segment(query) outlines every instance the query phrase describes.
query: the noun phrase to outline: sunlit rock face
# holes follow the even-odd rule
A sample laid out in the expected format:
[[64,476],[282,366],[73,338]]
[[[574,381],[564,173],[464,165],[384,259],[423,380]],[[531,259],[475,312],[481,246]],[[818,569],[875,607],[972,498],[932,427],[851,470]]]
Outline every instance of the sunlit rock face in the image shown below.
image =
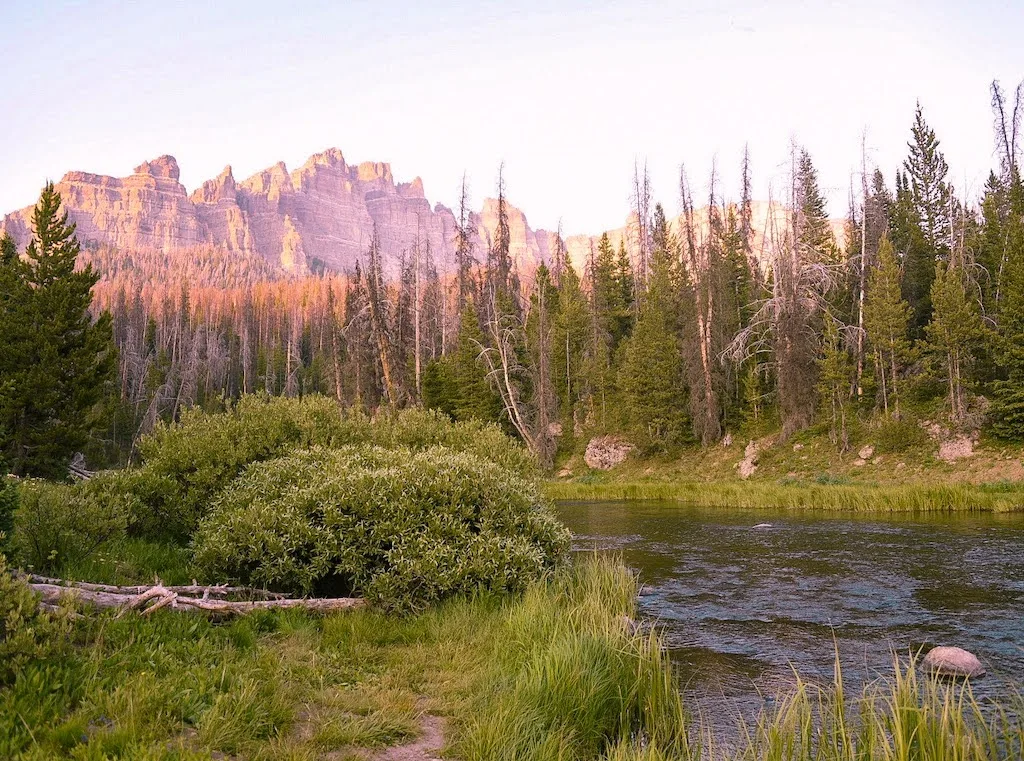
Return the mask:
[[[310,157],[300,168],[290,172],[282,161],[237,182],[230,166],[189,194],[179,180],[180,172],[175,158],[166,155],[141,163],[130,176],[119,178],[76,171],[66,173],[56,187],[81,240],[107,244],[125,250],[155,249],[170,254],[186,254],[191,248],[215,246],[230,252],[259,255],[287,272],[301,274],[313,268],[346,272],[365,259],[373,236],[377,236],[386,274],[393,278],[417,250],[423,262],[428,255],[440,272],[453,271],[456,222],[453,212],[442,204],[430,205],[420,179],[396,183],[389,163],[348,164],[340,150],[333,148]],[[528,277],[541,262],[553,262],[556,233],[531,228],[523,211],[508,204],[511,257],[520,274]],[[488,198],[470,218],[475,260],[484,265],[498,225],[498,200]],[[782,222],[783,208],[756,203],[753,210],[755,249],[770,238],[772,228]],[[569,257],[579,273],[583,272],[601,236],[575,235],[564,240]],[[7,215],[0,226],[23,248],[31,235],[31,206]],[[636,225],[630,224],[607,232],[616,251],[623,240],[630,251],[635,249]],[[695,228],[706,229],[706,210],[696,210]],[[682,234],[679,218],[669,221],[674,233]]]
[[[82,172],[69,172],[55,185],[81,239],[125,249],[153,249],[180,254],[198,246],[217,246],[226,250],[259,255],[288,271],[301,272],[313,266],[344,272],[365,256],[375,233],[388,272],[395,275],[403,258],[411,258],[417,247],[424,260],[428,254],[441,270],[451,269],[455,231],[454,214],[442,205],[430,206],[421,179],[396,184],[388,163],[347,164],[341,151],[334,148],[310,157],[302,167],[290,172],[282,161],[240,182],[236,180],[230,166],[189,194],[179,180],[179,167],[174,157],[164,156],[142,163],[131,176],[119,178]],[[524,215],[510,206],[514,251],[522,251],[533,262],[541,255]],[[31,206],[5,216],[2,226],[23,247],[31,236]],[[496,223],[495,202],[487,202],[483,214],[472,216],[479,229],[475,240],[480,260]]]
[[[205,231],[192,202],[179,182],[179,168],[173,156],[162,156],[137,166],[132,176],[117,178],[78,171],[68,172],[56,185],[71,220],[75,221],[80,239],[104,242],[117,247],[174,250],[186,249],[200,245],[205,241]],[[31,231],[31,207],[9,214],[4,221],[4,227],[21,247],[26,244]]]

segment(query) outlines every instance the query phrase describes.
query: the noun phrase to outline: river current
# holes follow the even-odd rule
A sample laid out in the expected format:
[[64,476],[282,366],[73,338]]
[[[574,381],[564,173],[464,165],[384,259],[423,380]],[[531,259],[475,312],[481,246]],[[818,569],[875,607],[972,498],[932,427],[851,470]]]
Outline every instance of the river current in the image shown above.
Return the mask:
[[809,682],[830,683],[838,651],[847,689],[892,672],[893,658],[932,645],[956,645],[976,653],[989,672],[974,684],[974,694],[982,700],[1005,698],[1024,682],[1024,516],[962,515],[879,517],[703,508],[660,502],[569,502],[558,505],[560,517],[574,533],[576,550],[615,550],[641,577],[640,613],[660,626],[682,677],[687,698],[712,725],[734,725],[736,715],[751,718],[794,684],[794,669]]

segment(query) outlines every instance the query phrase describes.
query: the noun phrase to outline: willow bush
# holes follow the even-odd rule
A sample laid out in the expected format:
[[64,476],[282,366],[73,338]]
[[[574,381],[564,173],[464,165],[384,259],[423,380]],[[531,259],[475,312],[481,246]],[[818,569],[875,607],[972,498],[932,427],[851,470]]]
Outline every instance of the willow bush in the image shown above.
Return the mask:
[[290,452],[316,446],[328,448],[357,445],[416,450],[441,445],[456,451],[471,452],[526,479],[536,476],[536,467],[528,452],[494,426],[471,422],[453,423],[440,413],[418,410],[383,413],[372,418],[360,412],[342,410],[333,399],[316,395],[297,399],[252,395],[243,397],[223,413],[187,410],[178,422],[160,425],[140,443],[141,462],[137,467],[102,475],[94,488],[101,491],[107,481],[110,492],[130,496],[136,503],[128,530],[134,535],[187,541],[219,493],[249,465],[274,459]]
[[358,593],[380,607],[405,609],[419,607],[459,593],[519,591],[557,565],[569,550],[569,535],[546,506],[534,481],[477,454],[436,446],[418,451],[365,446],[317,447],[252,465],[222,492],[200,524],[193,541],[195,566],[207,577],[297,593],[338,596]]

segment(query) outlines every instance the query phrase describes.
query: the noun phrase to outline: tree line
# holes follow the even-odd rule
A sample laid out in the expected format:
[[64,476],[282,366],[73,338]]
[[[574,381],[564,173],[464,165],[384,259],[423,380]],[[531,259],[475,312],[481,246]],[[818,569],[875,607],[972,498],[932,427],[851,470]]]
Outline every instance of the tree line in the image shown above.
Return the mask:
[[[741,157],[739,199],[725,200],[716,168],[708,178],[706,195],[698,199],[684,170],[679,175],[679,214],[673,221],[652,197],[646,168],[636,168],[628,233],[615,247],[607,234],[594,243],[577,270],[559,233],[550,259],[528,274],[512,259],[506,190],[499,170],[496,228],[476,251],[466,182],[461,189],[452,263],[440,260],[416,240],[400,256],[399,277],[386,279],[377,236],[351,273],[286,277],[261,260],[210,249],[185,258],[96,247],[79,252],[50,187],[36,209],[36,237],[21,257],[5,242],[3,320],[20,324],[16,294],[34,294],[40,315],[48,310],[39,251],[58,250],[79,268],[60,275],[81,294],[92,288],[92,320],[72,328],[51,323],[46,329],[78,335],[96,373],[82,372],[80,403],[90,414],[60,452],[88,450],[95,460],[117,461],[129,456],[139,435],[191,405],[216,408],[247,391],[296,396],[318,392],[366,409],[420,405],[441,410],[454,418],[494,420],[522,439],[545,465],[596,433],[620,433],[647,451],[714,443],[730,432],[778,429],[785,435],[817,425],[843,450],[857,424],[913,419],[915,411],[942,408],[951,427],[975,428],[984,423],[999,437],[1024,438],[1024,204],[1018,136],[1024,101],[1024,83],[1010,101],[996,82],[992,94],[998,162],[978,199],[957,196],[938,137],[917,106],[905,160],[890,185],[881,170],[863,165],[852,182],[844,229],[837,237],[810,153],[794,144],[787,186],[762,215],[755,215],[749,155]],[[56,402],[28,404],[44,372],[36,354],[4,349],[0,390],[5,455],[26,472],[26,408],[44,420]],[[57,341],[33,323],[24,344]],[[99,348],[84,338],[107,334],[113,349]]]

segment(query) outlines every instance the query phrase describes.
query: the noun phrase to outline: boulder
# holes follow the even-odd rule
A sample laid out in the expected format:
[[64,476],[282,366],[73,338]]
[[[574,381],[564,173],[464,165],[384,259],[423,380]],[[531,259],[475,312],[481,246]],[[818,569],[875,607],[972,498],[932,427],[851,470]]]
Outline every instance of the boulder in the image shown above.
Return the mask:
[[866,445],[859,450],[858,455],[859,459],[864,460],[870,460],[873,456],[876,448],[872,445]]
[[599,470],[608,470],[622,463],[634,448],[632,444],[621,438],[614,436],[604,436],[594,438],[588,443],[584,457],[586,464],[591,468]]
[[929,651],[925,656],[922,662],[923,666],[933,673],[944,676],[963,677],[980,677],[985,675],[985,670],[978,658],[968,651],[958,647],[944,646],[938,646]]
[[969,436],[963,435],[957,437],[945,440],[940,443],[938,458],[944,462],[951,463],[957,460],[973,456],[974,452],[974,439]]

